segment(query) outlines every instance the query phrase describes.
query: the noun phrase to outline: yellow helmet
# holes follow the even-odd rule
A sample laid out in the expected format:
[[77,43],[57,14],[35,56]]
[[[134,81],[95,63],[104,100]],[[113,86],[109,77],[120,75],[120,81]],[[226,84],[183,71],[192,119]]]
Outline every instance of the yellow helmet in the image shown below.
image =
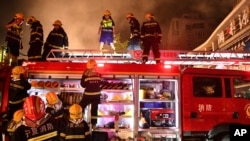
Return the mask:
[[27,19],[26,23],[29,25],[36,21],[36,18],[33,16],[29,16]]
[[70,119],[78,119],[82,118],[83,114],[82,111],[82,107],[78,104],[73,104],[72,107],[71,105],[69,109]]
[[111,12],[109,10],[105,10],[104,12],[104,16],[111,16]]
[[56,93],[52,92],[48,92],[46,95],[46,99],[48,103],[48,104],[53,105],[57,103],[58,103],[59,99]]
[[146,19],[150,18],[154,18],[154,16],[150,13],[146,13],[145,16]]
[[134,17],[133,13],[127,13],[126,16],[127,19],[133,17]]
[[12,70],[12,76],[16,78],[19,78],[21,73],[22,74],[23,74],[27,71],[23,68],[25,67],[19,66],[15,66]]
[[18,111],[14,112],[13,117],[13,121],[18,122],[20,122],[24,115],[24,113],[23,109],[19,109],[21,110],[16,110]]
[[97,65],[96,61],[93,59],[89,59],[87,63],[87,69],[92,69],[96,67]]
[[62,22],[60,20],[56,20],[53,24],[53,26],[58,25],[58,26],[62,26]]
[[24,19],[24,17],[23,13],[16,13],[15,15],[15,19]]

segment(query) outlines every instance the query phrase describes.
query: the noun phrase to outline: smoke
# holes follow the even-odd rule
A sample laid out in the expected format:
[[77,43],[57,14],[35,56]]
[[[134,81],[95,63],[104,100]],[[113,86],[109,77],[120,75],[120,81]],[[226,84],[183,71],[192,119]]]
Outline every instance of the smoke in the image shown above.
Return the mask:
[[[171,0],[128,0],[124,1],[120,0],[41,0],[29,1],[9,0],[7,1],[1,1],[0,16],[2,18],[0,23],[1,27],[0,31],[0,45],[5,45],[4,40],[6,32],[5,28],[5,24],[9,22],[16,12],[22,11],[26,16],[34,16],[42,23],[44,30],[44,41],[53,27],[52,25],[54,21],[58,19],[62,21],[63,27],[67,33],[69,38],[69,49],[99,49],[99,36],[97,33],[104,10],[108,8],[111,12],[116,25],[116,33],[120,33],[123,41],[128,39],[129,35],[129,25],[125,17],[126,12],[132,12],[142,24],[145,12],[152,12],[162,27],[163,34],[166,38],[169,23],[172,17],[180,16],[184,13],[189,12],[201,12],[205,17],[214,18],[220,21],[231,11],[235,0],[220,0],[222,1],[214,0],[185,0],[181,1]],[[22,51],[25,55],[29,47],[28,43],[30,31],[29,27],[24,25],[24,30],[23,43],[25,48]]]

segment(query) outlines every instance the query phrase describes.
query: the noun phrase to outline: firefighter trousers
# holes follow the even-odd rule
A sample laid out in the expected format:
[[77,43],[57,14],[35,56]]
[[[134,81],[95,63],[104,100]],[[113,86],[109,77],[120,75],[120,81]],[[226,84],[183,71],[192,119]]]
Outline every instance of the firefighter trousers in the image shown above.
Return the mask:
[[91,124],[94,125],[97,123],[98,109],[98,104],[100,104],[100,94],[96,95],[86,95],[84,94],[82,99],[80,103],[78,103],[82,106],[83,110],[90,104],[91,104]]
[[143,53],[142,60],[144,63],[148,61],[148,57],[151,49],[151,47],[153,52],[154,58],[156,61],[156,63],[160,63],[160,57],[159,44],[159,40],[154,38],[155,37],[149,37],[143,40]]

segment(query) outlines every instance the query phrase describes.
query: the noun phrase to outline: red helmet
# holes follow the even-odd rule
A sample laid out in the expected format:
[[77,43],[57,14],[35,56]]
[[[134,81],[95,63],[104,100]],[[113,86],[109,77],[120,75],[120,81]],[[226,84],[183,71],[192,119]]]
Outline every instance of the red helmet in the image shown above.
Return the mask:
[[34,121],[38,120],[45,115],[45,104],[44,102],[40,97],[32,95],[25,99],[23,107],[24,111],[24,115],[26,119],[27,118]]

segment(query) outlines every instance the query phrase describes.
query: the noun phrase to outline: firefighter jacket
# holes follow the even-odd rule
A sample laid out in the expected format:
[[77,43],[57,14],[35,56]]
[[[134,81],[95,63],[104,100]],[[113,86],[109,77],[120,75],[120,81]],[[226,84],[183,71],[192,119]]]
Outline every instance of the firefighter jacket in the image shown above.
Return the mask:
[[130,30],[132,37],[133,39],[133,37],[136,38],[140,38],[140,24],[138,20],[135,18],[133,16],[129,22],[130,24]]
[[44,39],[43,32],[43,28],[40,22],[38,21],[34,21],[36,22],[32,23],[31,28],[30,40],[29,44],[31,45],[32,44],[38,43],[43,44],[43,37]]
[[65,123],[64,128],[63,128],[61,133],[60,134],[61,140],[70,141],[91,141],[91,135],[89,127],[86,121],[82,119],[77,119],[79,120],[67,120],[64,122],[62,123]]
[[[23,32],[22,27],[21,25],[14,24],[12,27],[7,29],[7,33],[6,40],[8,42],[15,41],[20,42],[21,40],[21,36]],[[8,23],[9,24],[10,24],[14,22],[14,19]]]
[[9,104],[19,104],[23,102],[24,100],[28,95],[27,90],[29,90],[31,88],[31,84],[26,80],[21,78],[22,79],[12,79],[10,83],[9,94]]
[[36,21],[32,23],[31,27],[30,40],[29,45],[30,43],[30,47],[28,51],[28,58],[29,60],[34,59],[38,59],[42,57],[41,55],[43,43],[43,28],[40,22],[38,21]]
[[101,33],[104,34],[113,34],[113,28],[115,25],[115,24],[112,18],[110,16],[110,19],[105,19],[103,16],[103,19],[100,24],[101,28]]
[[158,22],[154,20],[149,21],[143,22],[141,29],[141,37],[143,41],[144,39],[147,40],[147,38],[151,38],[151,39],[153,38],[159,41],[159,42],[161,41],[162,33],[161,28]]
[[13,120],[12,120],[8,123],[7,128],[7,130],[10,136],[13,136],[14,132],[18,127],[22,125],[22,121],[17,122]]
[[81,82],[81,86],[86,89],[85,90],[84,94],[87,95],[99,95],[101,90],[100,86],[101,84],[101,78],[99,73],[98,73],[93,69],[86,69],[83,74],[82,77]]
[[59,133],[61,132],[61,128],[59,122],[59,120],[55,120],[48,115],[46,115],[43,117],[38,121],[31,121],[27,120],[20,126],[14,131],[14,135],[13,136],[12,141],[58,141],[59,139]]
[[45,48],[58,49],[63,49],[64,47],[68,47],[68,37],[66,33],[62,27],[61,27],[57,30],[53,29],[49,34],[45,43]]

